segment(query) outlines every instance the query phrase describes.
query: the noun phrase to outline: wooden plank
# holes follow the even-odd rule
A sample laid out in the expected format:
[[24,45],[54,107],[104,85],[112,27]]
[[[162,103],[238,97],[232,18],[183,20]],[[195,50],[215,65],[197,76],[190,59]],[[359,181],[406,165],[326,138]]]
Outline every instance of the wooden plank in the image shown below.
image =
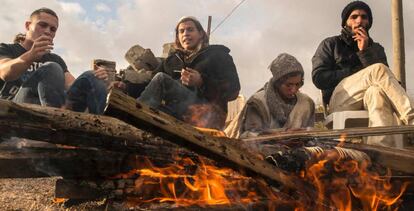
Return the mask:
[[15,137],[24,138],[57,144],[61,144],[80,147],[93,147],[115,151],[127,151],[137,153],[144,153],[149,147],[142,147],[146,145],[151,145],[155,148],[159,146],[167,145],[171,146],[173,143],[162,140],[147,132],[143,131],[115,118],[84,113],[74,112],[66,110],[40,106],[31,104],[18,104],[10,101],[0,100],[0,137],[4,139],[11,137]]
[[23,148],[19,149],[7,148],[0,148],[0,174],[0,178],[34,178],[43,177],[62,176],[66,178],[106,178],[120,173],[129,171],[135,167],[134,161],[135,155],[98,150],[67,149],[51,148]]

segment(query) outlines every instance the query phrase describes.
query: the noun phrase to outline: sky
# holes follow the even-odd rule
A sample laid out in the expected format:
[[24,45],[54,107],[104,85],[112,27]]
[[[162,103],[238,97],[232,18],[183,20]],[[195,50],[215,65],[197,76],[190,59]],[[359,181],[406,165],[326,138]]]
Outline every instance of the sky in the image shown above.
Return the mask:
[[[2,0],[0,10],[0,42],[10,43],[16,33],[25,32],[24,24],[31,12],[39,7],[48,7],[56,11],[59,17],[59,28],[54,42],[55,46],[54,52],[60,55],[66,62],[71,73],[76,76],[89,69],[93,59],[107,59],[117,62],[117,69],[127,68],[128,64],[124,57],[125,53],[131,46],[138,44],[153,51],[156,56],[161,56],[163,43],[174,42],[174,27],[181,17],[190,15],[197,17],[206,29],[208,16],[212,15],[212,30],[220,23],[241,0],[82,0]],[[231,53],[237,68],[242,88],[241,93],[246,97],[250,96],[272,77],[268,66],[278,54],[286,52],[296,57],[305,69],[305,83],[301,91],[311,96],[319,105],[321,99],[319,91],[311,82],[311,59],[320,42],[327,37],[340,34],[341,14],[343,7],[351,0],[314,0],[310,1],[296,0],[245,0],[232,15],[211,34],[210,44],[223,44],[231,49]],[[392,66],[391,0],[366,0],[373,12],[373,26],[370,31],[371,37],[385,47],[390,67]],[[404,0],[404,14],[407,91],[414,97],[414,84],[410,82],[414,75],[414,36],[407,36],[414,33],[414,1]]]

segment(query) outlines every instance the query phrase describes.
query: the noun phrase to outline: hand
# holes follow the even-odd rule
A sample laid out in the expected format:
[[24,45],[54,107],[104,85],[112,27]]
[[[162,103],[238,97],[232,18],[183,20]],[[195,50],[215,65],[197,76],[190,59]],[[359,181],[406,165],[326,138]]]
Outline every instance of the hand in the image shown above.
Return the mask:
[[123,90],[126,90],[126,84],[124,82],[120,81],[114,81],[114,83],[113,81],[109,87],[109,88],[113,88],[111,87]]
[[53,51],[53,38],[49,36],[43,35],[34,40],[34,41],[30,50],[27,52],[29,57],[30,63],[31,63],[38,60],[44,55],[51,52],[52,49]]
[[203,84],[203,81],[201,75],[198,71],[191,68],[186,68],[181,70],[181,80],[184,85],[192,87],[192,86],[199,87]]
[[108,74],[106,68],[102,66],[95,66],[93,71],[96,78],[97,77],[99,79],[107,81],[108,79]]
[[369,43],[369,36],[367,32],[363,27],[359,27],[355,31],[354,30],[355,34],[353,37],[356,42],[357,42],[358,48],[361,51],[367,48]]

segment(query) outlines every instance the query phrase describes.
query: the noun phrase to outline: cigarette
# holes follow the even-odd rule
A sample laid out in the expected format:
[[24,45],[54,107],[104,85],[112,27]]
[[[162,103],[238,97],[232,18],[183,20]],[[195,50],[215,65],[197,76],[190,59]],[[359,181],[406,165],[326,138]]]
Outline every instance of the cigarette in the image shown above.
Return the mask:
[[174,73],[181,73],[183,71],[179,70],[173,70]]

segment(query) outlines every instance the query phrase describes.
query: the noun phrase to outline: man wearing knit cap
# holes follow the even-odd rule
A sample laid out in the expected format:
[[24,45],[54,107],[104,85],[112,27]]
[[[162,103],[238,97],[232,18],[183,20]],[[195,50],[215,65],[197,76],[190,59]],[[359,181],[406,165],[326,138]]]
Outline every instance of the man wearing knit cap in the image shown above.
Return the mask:
[[250,97],[242,111],[236,119],[227,127],[225,131],[228,136],[236,138],[244,138],[257,136],[261,134],[275,132],[290,130],[295,130],[308,127],[313,127],[314,123],[314,103],[311,98],[304,94],[299,92],[299,88],[303,85],[303,81],[304,73],[302,65],[298,62],[296,58],[286,53],[281,53],[269,66],[273,76],[260,90]]
[[[374,42],[369,35],[369,31],[373,23],[373,17],[370,7],[365,3],[361,1],[353,1],[344,8],[341,15],[342,19],[342,30],[340,35],[327,38],[321,43],[312,59],[313,66],[312,77],[314,84],[322,91],[324,103],[329,105],[329,112],[349,110],[367,110],[369,114],[369,127],[398,125],[398,120],[394,118],[394,114],[405,124],[410,125],[414,125],[414,113],[413,108],[408,96],[388,67],[387,61],[384,49],[379,43]],[[370,138],[367,143],[388,146],[394,146],[394,141],[384,137],[378,138]]]

